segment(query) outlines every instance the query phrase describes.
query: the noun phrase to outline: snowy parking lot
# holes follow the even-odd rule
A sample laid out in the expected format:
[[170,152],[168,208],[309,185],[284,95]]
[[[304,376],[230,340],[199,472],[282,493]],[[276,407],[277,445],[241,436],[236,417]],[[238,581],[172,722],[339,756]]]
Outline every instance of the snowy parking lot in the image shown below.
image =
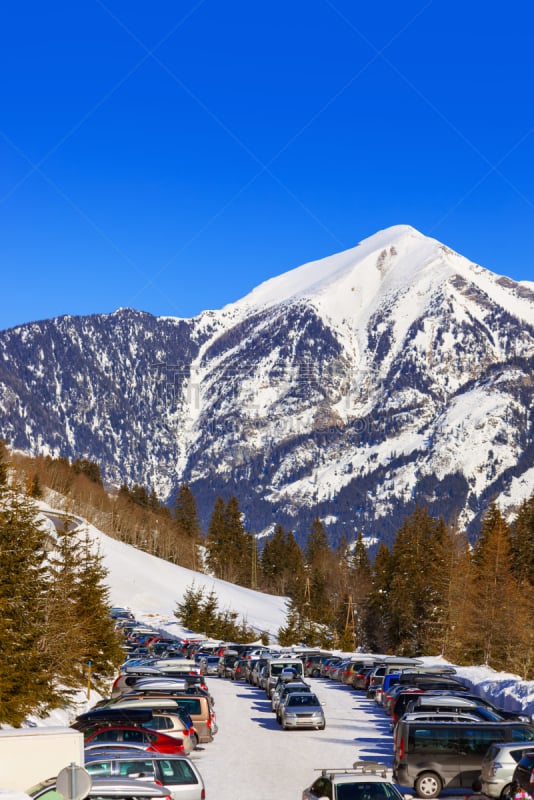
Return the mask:
[[211,678],[208,685],[216,700],[215,707],[219,732],[212,743],[192,755],[205,780],[207,800],[294,800],[301,797],[302,792],[317,776],[315,769],[349,767],[358,759],[382,761],[390,766],[393,753],[389,719],[375,703],[349,687],[320,679],[307,679],[325,706],[327,724],[325,731],[313,730],[283,731],[277,723],[269,700],[264,691],[245,683]]

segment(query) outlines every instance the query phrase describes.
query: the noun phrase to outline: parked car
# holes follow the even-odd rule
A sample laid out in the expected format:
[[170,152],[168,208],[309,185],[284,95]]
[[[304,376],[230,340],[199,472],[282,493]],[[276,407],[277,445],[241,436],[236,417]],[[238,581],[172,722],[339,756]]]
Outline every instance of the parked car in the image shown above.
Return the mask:
[[531,795],[534,791],[534,748],[532,748],[524,753],[516,767],[513,774],[513,780],[517,782],[521,788]]
[[184,756],[169,756],[157,754],[129,753],[96,754],[86,756],[85,767],[90,774],[95,777],[133,777],[156,782],[163,785],[172,796],[173,800],[203,800],[205,793],[203,780],[195,764],[188,758]]
[[292,692],[308,692],[312,691],[310,685],[302,680],[286,682],[279,682],[275,688],[271,700],[271,708],[276,713],[278,718],[277,710],[281,702],[282,702],[286,695]]
[[247,664],[245,668],[245,679],[247,683],[252,683],[252,673],[255,667],[259,660],[259,658],[247,658]]
[[258,688],[262,688],[260,678],[262,669],[266,666],[267,662],[267,658],[260,658],[255,660],[252,669],[249,680],[250,680],[251,684],[257,686]]
[[297,676],[303,676],[303,664],[301,659],[281,658],[279,659],[273,659],[269,660],[266,666],[267,671],[266,692],[270,698],[277,682],[285,669],[288,679],[291,679],[293,676],[289,674],[289,670],[294,670]]
[[173,737],[141,727],[130,725],[107,725],[84,731],[85,743],[130,743],[145,743],[149,745],[148,750],[169,754],[184,754],[184,748],[183,739]]
[[403,796],[393,783],[387,776],[387,769],[385,765],[374,762],[355,762],[352,768],[342,769],[323,769],[320,776],[302,793],[302,800],[320,800],[325,797],[331,800],[403,800]]
[[341,661],[341,657],[330,657],[325,660],[321,665],[320,672],[320,677],[329,677],[330,670],[332,669],[333,665]]
[[203,675],[207,676],[212,675],[217,675],[218,673],[219,656],[215,655],[205,655],[200,661],[200,667]]
[[[92,782],[92,786],[86,800],[96,799],[101,800],[172,800],[168,790],[164,786],[159,786],[154,783],[128,778],[115,779],[111,778],[98,778],[94,777]],[[45,781],[30,789],[27,793],[34,800],[65,800],[56,790],[56,777]]]
[[483,758],[480,779],[482,783],[482,791],[491,798],[504,798],[509,795],[515,768],[525,754],[533,749],[531,744],[513,742],[513,743],[492,743]]
[[329,658],[327,655],[315,654],[313,655],[308,655],[304,661],[304,677],[320,677],[322,664]]
[[188,754],[195,749],[199,742],[198,735],[188,714],[175,703],[168,703],[160,708],[146,705],[126,704],[122,707],[120,703],[108,708],[93,710],[78,716],[72,727],[81,730],[87,730],[98,726],[116,724],[122,724],[140,726],[146,729],[160,731],[170,736],[179,738],[183,742],[184,752]]
[[292,692],[287,695],[283,704],[278,707],[278,719],[283,729],[312,728],[323,730],[326,723],[324,711],[318,698],[314,693],[306,692]]
[[353,688],[359,690],[366,691],[369,683],[370,676],[374,668],[373,666],[366,666],[354,672],[351,680]]
[[374,669],[371,673],[367,690],[367,697],[374,699],[379,704],[381,699],[379,690],[381,690],[386,670],[385,664],[381,664],[374,668]]
[[231,679],[237,681],[246,680],[247,660],[243,658],[239,658],[234,664],[231,670]]
[[344,684],[354,686],[353,680],[355,675],[361,675],[362,671],[365,669],[371,668],[375,663],[368,660],[359,659],[347,662],[342,672],[340,678]]
[[414,787],[417,796],[425,799],[437,797],[444,788],[470,788],[473,780],[480,775],[484,755],[492,742],[534,742],[534,726],[519,722],[502,721],[498,722],[406,722],[401,718],[397,726],[394,741],[393,777],[401,786]]
[[233,651],[226,651],[223,655],[219,657],[217,672],[218,676],[227,679],[231,678],[231,672],[234,665],[237,661],[239,657],[237,653]]

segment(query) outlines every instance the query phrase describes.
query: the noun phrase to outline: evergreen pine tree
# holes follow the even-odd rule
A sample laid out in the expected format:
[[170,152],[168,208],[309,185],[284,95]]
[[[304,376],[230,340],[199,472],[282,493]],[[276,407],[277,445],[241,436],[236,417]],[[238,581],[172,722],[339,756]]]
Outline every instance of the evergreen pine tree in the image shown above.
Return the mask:
[[200,613],[203,597],[203,592],[202,588],[196,588],[194,582],[184,590],[185,591],[181,602],[178,602],[174,614],[182,626],[193,631],[200,631]]
[[250,587],[252,562],[252,550],[243,526],[241,510],[237,498],[233,495],[228,501],[225,511],[225,537],[227,545],[227,579]]
[[277,523],[274,533],[266,542],[262,552],[260,561],[265,591],[276,593],[284,594],[283,590],[280,586],[281,582],[280,577],[284,570],[285,564],[285,531],[281,525]]
[[323,524],[319,518],[315,517],[311,525],[307,538],[305,552],[306,563],[311,567],[322,567],[326,560],[328,563],[331,552],[327,536]]
[[104,680],[110,679],[118,666],[125,658],[110,615],[109,589],[105,582],[108,574],[103,564],[103,559],[91,539],[86,529],[81,542],[78,570],[78,579],[74,595],[76,617],[82,624],[82,634],[75,650],[80,651],[81,661],[84,671],[89,662],[92,661],[92,674],[98,688],[102,688]]
[[511,527],[511,539],[512,567],[517,583],[528,582],[534,586],[534,493],[520,505],[516,518]]
[[83,674],[83,657],[78,648],[84,637],[84,620],[80,617],[76,605],[76,595],[79,578],[79,562],[81,555],[81,547],[77,535],[71,531],[72,525],[66,518],[62,527],[57,529],[54,546],[50,549],[48,566],[49,574],[49,588],[46,596],[45,611],[46,615],[42,643],[42,657],[51,675],[57,675],[62,684],[73,687],[78,684]]
[[445,600],[442,594],[443,586],[441,579],[444,556],[444,526],[442,522],[431,517],[426,509],[417,506],[413,514],[408,517],[397,534],[392,551],[392,578],[389,593],[389,636],[391,645],[399,654],[411,656],[426,654],[429,641],[436,641],[436,620],[442,619],[442,610]]
[[224,578],[225,562],[228,555],[228,545],[226,539],[226,507],[223,499],[219,496],[215,502],[207,532],[205,541],[206,553],[206,561],[209,569],[216,577]]
[[199,547],[201,543],[201,528],[199,520],[196,502],[188,483],[182,483],[179,488],[174,508],[174,521],[179,535],[183,535],[189,539],[192,553],[193,570],[197,570],[200,563],[199,552]]
[[9,488],[5,447],[0,449],[0,575],[0,639],[5,657],[0,662],[0,722],[18,726],[22,723],[27,713],[39,709],[43,710],[57,703],[61,694],[41,656],[40,648],[43,632],[45,599],[48,589],[46,573],[46,535],[38,521],[35,508],[19,487]]
[[382,542],[379,546],[372,569],[372,585],[368,600],[367,614],[364,621],[366,632],[366,638],[371,652],[387,652],[393,649],[390,645],[389,639],[390,619],[389,610],[390,606],[389,595],[392,576],[392,561],[391,554],[387,546]]
[[218,612],[219,600],[213,587],[205,598],[203,598],[199,609],[198,631],[203,633],[209,637],[217,635],[218,619]]

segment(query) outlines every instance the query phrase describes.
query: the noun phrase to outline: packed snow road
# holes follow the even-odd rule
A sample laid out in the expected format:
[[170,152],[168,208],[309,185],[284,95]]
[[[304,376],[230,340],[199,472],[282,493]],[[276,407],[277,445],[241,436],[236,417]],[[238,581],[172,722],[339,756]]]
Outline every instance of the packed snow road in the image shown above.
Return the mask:
[[317,777],[315,770],[325,767],[347,767],[360,758],[379,761],[391,765],[393,750],[388,716],[373,702],[349,687],[321,679],[307,679],[325,707],[326,727],[324,731],[314,730],[283,731],[278,724],[265,692],[246,683],[210,678],[209,687],[215,699],[215,708],[219,730],[213,742],[196,751],[193,757],[205,780],[207,800],[300,800],[303,789]]

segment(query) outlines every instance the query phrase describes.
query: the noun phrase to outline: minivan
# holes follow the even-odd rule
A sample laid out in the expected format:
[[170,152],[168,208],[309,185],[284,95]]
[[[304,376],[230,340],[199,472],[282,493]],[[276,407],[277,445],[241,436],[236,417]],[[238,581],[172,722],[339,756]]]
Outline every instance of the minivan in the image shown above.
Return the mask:
[[297,676],[303,677],[303,663],[301,659],[283,658],[282,659],[270,660],[267,664],[267,672],[266,691],[270,699],[271,698],[276,684],[281,674],[284,669],[291,669],[295,670]]
[[400,719],[395,731],[393,773],[394,780],[400,785],[414,788],[418,798],[436,798],[443,788],[470,787],[474,779],[479,777],[484,755],[492,742],[534,741],[534,725],[517,722],[411,722]]

